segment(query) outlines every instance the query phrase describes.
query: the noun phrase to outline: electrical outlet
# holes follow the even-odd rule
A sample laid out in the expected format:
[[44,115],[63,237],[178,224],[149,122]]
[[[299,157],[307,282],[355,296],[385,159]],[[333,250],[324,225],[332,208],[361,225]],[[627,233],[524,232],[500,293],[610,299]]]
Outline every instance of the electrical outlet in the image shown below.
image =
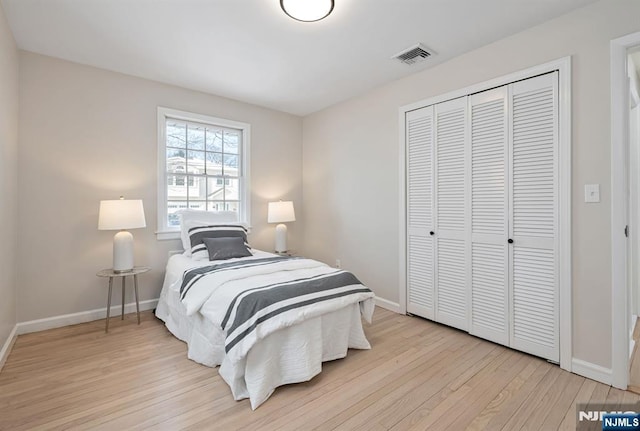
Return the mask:
[[335,266],[337,268],[341,268],[341,261],[340,259],[336,259]]

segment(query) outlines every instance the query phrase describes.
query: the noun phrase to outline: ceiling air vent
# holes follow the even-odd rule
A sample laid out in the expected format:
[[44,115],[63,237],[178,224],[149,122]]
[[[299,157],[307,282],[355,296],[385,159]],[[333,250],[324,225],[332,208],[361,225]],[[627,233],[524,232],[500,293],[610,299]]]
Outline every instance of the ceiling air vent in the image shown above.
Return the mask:
[[433,52],[428,50],[423,44],[417,44],[393,56],[392,59],[396,59],[405,64],[412,65],[422,61],[433,55]]

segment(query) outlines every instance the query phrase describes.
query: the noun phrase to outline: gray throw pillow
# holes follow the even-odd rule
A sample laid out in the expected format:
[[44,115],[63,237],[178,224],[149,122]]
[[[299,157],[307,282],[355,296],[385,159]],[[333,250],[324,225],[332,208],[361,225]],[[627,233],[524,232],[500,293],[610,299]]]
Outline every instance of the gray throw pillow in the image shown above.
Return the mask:
[[250,249],[249,245],[247,242],[247,231],[245,227],[241,225],[231,225],[227,224],[217,225],[210,225],[204,226],[195,224],[197,225],[191,226],[187,225],[188,229],[189,240],[191,245],[191,256],[193,260],[204,260],[208,258],[208,252],[202,238],[242,237],[244,239],[246,247]]
[[219,237],[215,238],[204,238],[202,239],[208,251],[210,261],[217,260],[223,260],[242,257],[252,256],[252,254],[247,247],[242,237]]

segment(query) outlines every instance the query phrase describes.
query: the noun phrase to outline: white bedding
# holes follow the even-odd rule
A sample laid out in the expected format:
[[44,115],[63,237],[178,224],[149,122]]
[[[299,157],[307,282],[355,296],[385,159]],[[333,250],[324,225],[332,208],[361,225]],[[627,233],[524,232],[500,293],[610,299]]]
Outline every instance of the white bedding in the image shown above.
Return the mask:
[[[348,348],[369,349],[369,344],[363,332],[361,320],[361,308],[357,302],[278,330],[255,342],[244,357],[231,361],[225,353],[224,334],[219,325],[213,322],[220,320],[212,303],[203,307],[204,313],[187,309],[180,300],[179,291],[183,272],[194,267],[212,265],[210,261],[195,261],[183,255],[175,255],[170,258],[167,267],[165,280],[155,315],[164,321],[169,331],[188,345],[188,358],[208,366],[220,366],[219,373],[230,386],[235,400],[249,398],[253,410],[269,397],[276,387],[286,384],[307,381],[320,372],[321,362],[346,357]],[[365,317],[370,319],[373,308],[373,299],[367,299],[364,309]],[[254,256],[241,259],[258,259],[273,256],[269,253],[254,250]]]

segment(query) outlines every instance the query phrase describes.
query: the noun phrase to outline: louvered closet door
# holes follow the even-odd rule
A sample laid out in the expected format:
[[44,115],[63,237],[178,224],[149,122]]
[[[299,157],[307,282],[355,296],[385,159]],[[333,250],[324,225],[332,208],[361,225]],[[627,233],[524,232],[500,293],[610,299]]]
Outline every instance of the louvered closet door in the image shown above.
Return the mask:
[[434,240],[430,233],[434,228],[433,215],[433,153],[434,147],[433,106],[410,112],[406,116],[407,168],[407,282],[408,289],[407,312],[431,319],[435,318],[434,307]]
[[511,182],[511,214],[510,238],[514,240],[511,249],[510,279],[512,302],[511,347],[555,361],[559,361],[558,306],[558,270],[557,259],[558,213],[557,199],[558,169],[558,129],[557,100],[558,77],[556,72],[516,83],[510,85],[512,112]]
[[507,86],[475,94],[469,98],[470,109],[471,183],[471,304],[470,333],[489,340],[503,344],[509,344],[508,258],[508,199],[507,172],[508,139]]
[[467,136],[467,98],[464,97],[435,105],[435,133],[436,151],[435,176],[436,227],[435,231],[436,243],[436,282],[436,321],[465,330],[468,329],[467,273],[466,240],[467,235],[466,198],[466,157],[465,144]]

